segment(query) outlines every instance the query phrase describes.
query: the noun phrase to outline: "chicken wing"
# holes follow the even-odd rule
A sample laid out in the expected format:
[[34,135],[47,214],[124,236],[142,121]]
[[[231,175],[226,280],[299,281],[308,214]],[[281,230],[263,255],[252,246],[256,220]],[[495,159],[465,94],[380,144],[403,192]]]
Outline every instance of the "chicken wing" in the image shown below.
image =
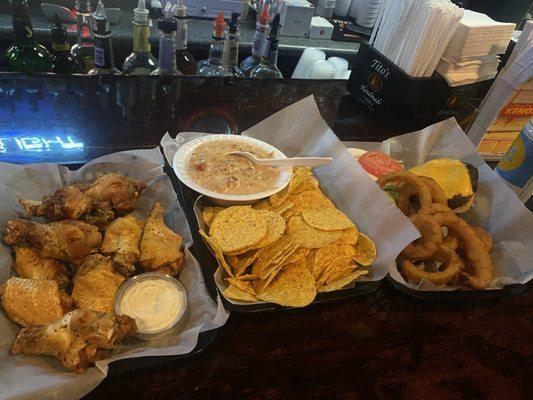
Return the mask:
[[166,274],[175,276],[179,274],[183,261],[183,241],[181,236],[166,226],[163,218],[164,214],[164,209],[160,203],[155,203],[146,220],[140,245],[140,261],[143,268],[148,271],[157,271]]
[[107,350],[111,350],[124,338],[137,331],[135,320],[125,315],[116,316],[112,313],[98,313],[86,310],[75,310],[45,326],[25,328],[21,329],[13,344],[11,354],[51,355],[60,360],[64,366],[78,373],[82,373],[88,367],[94,364],[94,362],[105,357]]
[[41,257],[38,251],[32,248],[24,246],[17,246],[14,248],[15,252],[15,258],[14,269],[21,278],[48,280],[54,280],[58,282],[59,287],[64,287],[68,284],[69,280],[67,268],[60,262],[54,259],[50,258]]
[[105,257],[99,254],[95,254],[87,257],[82,265],[77,272],[73,280],[74,287],[72,293],[72,298],[77,308],[94,311],[112,312],[114,308],[114,303],[116,292],[126,278],[114,270],[112,261],[109,257]]
[[4,240],[8,245],[18,245],[23,243],[27,243],[38,250],[41,256],[67,261],[71,261],[79,259],[98,251],[102,238],[96,227],[81,221],[69,220],[54,222],[47,224],[42,224],[25,220],[17,219],[8,222],[7,235]]
[[111,256],[115,267],[119,272],[126,276],[130,276],[134,274],[135,270],[135,263],[138,262],[140,254],[139,245],[141,239],[143,223],[132,216],[127,214],[127,216],[119,218],[114,221],[106,228],[104,237],[101,248],[101,253]]
[[27,216],[38,216],[45,217],[52,220],[69,219],[75,220],[79,218],[90,210],[92,206],[92,199],[86,195],[75,186],[67,186],[57,189],[53,195],[44,197],[42,201],[38,201],[23,199],[19,199],[19,202],[25,210]]
[[64,314],[72,309],[70,298],[65,292],[59,290],[57,282],[53,280],[45,280],[27,279],[12,277],[2,287],[2,306],[7,316],[12,320],[20,325],[25,326],[42,325],[56,320]]
[[121,213],[129,212],[134,210],[138,199],[142,191],[146,188],[146,184],[140,180],[129,178],[123,175],[115,173],[109,173],[99,177],[84,191],[85,195],[89,196],[94,202],[109,203],[113,209]]

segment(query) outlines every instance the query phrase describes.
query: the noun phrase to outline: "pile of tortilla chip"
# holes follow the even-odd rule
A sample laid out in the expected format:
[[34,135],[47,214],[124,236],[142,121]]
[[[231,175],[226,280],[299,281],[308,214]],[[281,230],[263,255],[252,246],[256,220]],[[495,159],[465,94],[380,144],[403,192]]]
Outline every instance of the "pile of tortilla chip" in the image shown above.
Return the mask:
[[209,228],[208,233],[199,231],[227,274],[226,280],[229,286],[222,294],[227,298],[247,302],[264,301],[286,306],[302,307],[311,303],[318,292],[327,292],[341,289],[367,273],[377,254],[376,246],[368,237],[359,232],[355,224],[326,198],[319,188],[318,182],[309,168],[296,168],[288,187],[252,206],[206,207],[202,210],[204,222]]

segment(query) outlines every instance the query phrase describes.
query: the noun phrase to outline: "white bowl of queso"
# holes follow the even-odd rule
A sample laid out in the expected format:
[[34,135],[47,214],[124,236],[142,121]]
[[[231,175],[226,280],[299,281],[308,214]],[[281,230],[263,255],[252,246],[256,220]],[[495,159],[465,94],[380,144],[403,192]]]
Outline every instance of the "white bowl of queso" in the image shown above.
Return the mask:
[[181,146],[175,154],[173,161],[173,169],[180,181],[190,188],[210,198],[216,203],[224,205],[252,203],[276,193],[288,185],[292,175],[292,167],[269,167],[257,165],[241,156],[230,156],[226,154],[235,151],[246,151],[252,153],[258,158],[275,158],[282,159],[287,158],[281,151],[267,143],[253,138],[238,135],[210,134],[190,141]]

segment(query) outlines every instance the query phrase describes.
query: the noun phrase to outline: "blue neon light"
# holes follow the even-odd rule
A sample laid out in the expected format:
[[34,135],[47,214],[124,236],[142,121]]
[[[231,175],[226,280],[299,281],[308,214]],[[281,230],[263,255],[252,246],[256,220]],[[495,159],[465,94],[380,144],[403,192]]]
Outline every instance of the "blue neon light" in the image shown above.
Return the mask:
[[84,149],[84,143],[80,141],[75,137],[70,135],[64,136],[57,135],[48,137],[40,136],[29,136],[19,137],[15,136],[5,137],[0,137],[0,153],[7,154],[17,154],[21,155],[30,153],[55,152],[61,153],[68,152],[82,152]]

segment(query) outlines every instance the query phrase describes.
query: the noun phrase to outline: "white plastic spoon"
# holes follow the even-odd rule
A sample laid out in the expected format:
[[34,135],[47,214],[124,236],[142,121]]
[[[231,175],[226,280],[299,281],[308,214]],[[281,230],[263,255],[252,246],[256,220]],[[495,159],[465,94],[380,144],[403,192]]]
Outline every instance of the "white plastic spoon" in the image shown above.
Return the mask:
[[234,152],[230,152],[225,155],[234,156],[241,156],[259,165],[282,167],[286,167],[303,166],[311,167],[329,165],[334,161],[331,157],[297,157],[282,159],[260,159],[248,152],[238,151]]

